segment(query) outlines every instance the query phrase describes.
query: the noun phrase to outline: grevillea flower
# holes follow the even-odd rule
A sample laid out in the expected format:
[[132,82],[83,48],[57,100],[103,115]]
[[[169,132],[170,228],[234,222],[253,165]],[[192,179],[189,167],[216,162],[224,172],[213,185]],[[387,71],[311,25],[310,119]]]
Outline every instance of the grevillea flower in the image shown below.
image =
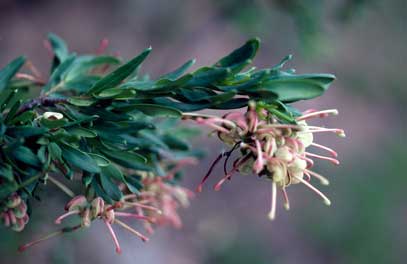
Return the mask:
[[153,221],[147,217],[132,213],[126,212],[127,209],[133,208],[133,206],[137,206],[127,200],[125,196],[122,201],[117,202],[112,205],[107,203],[100,197],[95,197],[92,201],[88,201],[85,196],[81,195],[75,197],[65,205],[65,209],[67,212],[58,217],[55,221],[56,224],[61,224],[64,219],[70,216],[75,215],[79,216],[80,220],[80,224],[73,227],[64,228],[61,230],[50,234],[42,238],[21,246],[18,250],[22,251],[38,243],[53,237],[82,228],[90,226],[92,221],[97,220],[103,221],[107,228],[107,229],[113,240],[117,253],[121,253],[121,248],[117,237],[113,229],[112,225],[117,224],[138,237],[144,242],[148,241],[148,238],[118,218],[136,219],[146,221]]
[[165,176],[157,176],[152,173],[146,172],[139,172],[142,178],[142,182],[145,188],[143,190],[139,195],[131,194],[126,197],[129,199],[133,199],[134,204],[139,206],[135,207],[137,213],[141,215],[146,216],[152,221],[148,222],[144,222],[144,226],[147,232],[151,234],[154,232],[153,225],[162,226],[168,225],[177,228],[182,228],[182,222],[177,210],[181,207],[188,207],[190,198],[194,197],[194,193],[188,189],[175,184],[173,184],[174,176],[183,166],[196,164],[197,160],[193,158],[186,158],[176,162],[172,169],[168,171]]
[[180,229],[182,223],[176,210],[181,206],[188,206],[189,198],[194,194],[187,189],[170,183],[179,169],[186,165],[196,163],[195,158],[186,158],[175,163],[165,176],[157,176],[151,173],[143,172],[137,172],[142,176],[143,190],[140,194],[128,194],[123,196],[121,200],[112,204],[106,203],[101,197],[97,197],[89,201],[85,196],[81,195],[76,196],[67,203],[64,208],[66,212],[60,216],[55,221],[56,224],[61,224],[64,219],[71,216],[77,216],[80,220],[80,224],[72,227],[66,227],[20,247],[19,250],[22,251],[38,243],[43,241],[65,233],[75,231],[81,228],[89,227],[93,221],[98,220],[103,221],[114,243],[115,247],[117,253],[121,253],[121,249],[118,238],[113,229],[113,224],[119,225],[139,238],[144,242],[150,239],[121,220],[121,218],[128,219],[140,220],[144,222],[144,227],[149,234],[153,233],[153,224],[158,225],[170,225]]
[[[284,202],[284,207],[288,210],[290,206],[286,188],[292,184],[303,184],[322,198],[325,204],[330,205],[330,200],[321,192],[310,183],[312,177],[318,180],[324,185],[329,185],[329,180],[312,170],[314,159],[323,159],[338,166],[337,153],[330,148],[313,142],[313,135],[317,133],[334,133],[344,138],[345,134],[342,129],[320,127],[308,125],[306,121],[315,118],[322,118],[332,115],[337,115],[338,111],[334,109],[321,111],[311,110],[306,111],[296,118],[295,124],[280,123],[271,112],[261,108],[256,109],[256,104],[250,103],[247,113],[231,112],[222,117],[194,114],[185,114],[183,119],[194,119],[197,123],[208,126],[214,129],[221,141],[231,146],[231,150],[218,156],[197,188],[198,192],[202,191],[203,186],[216,164],[224,157],[224,177],[215,184],[214,189],[219,190],[224,182],[232,177],[235,172],[239,172],[243,174],[253,173],[259,176],[264,176],[271,181],[271,208],[268,216],[271,220],[275,218],[276,211],[277,189],[281,190]],[[232,168],[228,171],[228,162],[233,152],[239,148],[241,156],[234,160]],[[328,156],[316,154],[309,151],[309,146],[327,152]]]

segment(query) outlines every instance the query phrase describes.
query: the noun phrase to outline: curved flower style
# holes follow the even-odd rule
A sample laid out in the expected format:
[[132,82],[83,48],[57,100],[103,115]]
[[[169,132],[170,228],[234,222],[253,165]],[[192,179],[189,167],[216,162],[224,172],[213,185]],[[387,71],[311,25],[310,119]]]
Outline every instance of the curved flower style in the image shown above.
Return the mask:
[[[338,166],[337,153],[330,148],[313,142],[313,133],[332,132],[344,138],[345,134],[342,129],[311,126],[306,123],[309,119],[326,117],[330,115],[337,115],[338,111],[334,109],[321,111],[311,110],[306,111],[296,118],[296,124],[280,123],[273,114],[265,109],[257,108],[253,102],[246,113],[236,112],[231,112],[222,117],[211,116],[196,114],[185,114],[184,118],[193,119],[199,124],[205,125],[214,129],[220,140],[228,145],[232,146],[231,150],[218,156],[197,188],[198,192],[202,191],[203,185],[208,178],[214,167],[224,156],[224,177],[215,184],[214,189],[219,190],[225,181],[231,178],[236,171],[245,174],[253,172],[259,176],[264,176],[272,182],[271,209],[268,216],[272,221],[275,217],[276,211],[276,204],[277,188],[281,189],[284,201],[284,207],[288,210],[290,206],[286,188],[292,184],[302,183],[322,198],[325,204],[330,205],[330,200],[321,192],[310,183],[311,178],[316,178],[324,185],[328,185],[329,181],[324,177],[311,169],[314,164],[313,158],[327,160]],[[240,149],[241,156],[234,161],[232,169],[227,170],[228,161],[235,149]],[[307,148],[312,146],[328,152],[330,156],[325,156],[309,152]]]

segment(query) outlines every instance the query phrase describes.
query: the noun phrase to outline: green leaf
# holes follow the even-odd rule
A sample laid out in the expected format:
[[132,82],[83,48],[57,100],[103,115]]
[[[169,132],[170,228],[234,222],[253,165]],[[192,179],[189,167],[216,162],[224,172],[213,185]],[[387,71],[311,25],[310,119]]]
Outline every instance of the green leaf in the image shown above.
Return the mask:
[[175,70],[160,77],[160,79],[167,79],[173,81],[174,81],[178,78],[183,75],[185,71],[193,65],[195,64],[196,60],[194,59],[188,61],[181,66]]
[[121,66],[100,80],[94,84],[88,92],[90,94],[100,93],[102,91],[106,89],[113,88],[121,83],[125,79],[133,73],[145,59],[151,51],[151,48],[148,48],[142,52],[142,53],[125,64]]
[[189,87],[193,87],[197,86],[206,87],[214,83],[224,80],[231,72],[232,71],[228,68],[221,68],[207,67],[203,67],[193,73],[193,78],[188,82],[186,86]]
[[58,144],[54,142],[50,142],[48,146],[48,151],[53,160],[56,160],[61,161],[62,159],[62,151]]
[[328,88],[331,82],[335,80],[335,76],[330,74],[312,74],[308,75],[292,75],[280,76],[277,78],[271,79],[263,83],[263,87],[268,90],[276,94],[277,94],[279,100],[285,103],[290,102],[309,99],[317,97],[323,94]]
[[15,148],[14,148],[11,150],[12,154],[16,160],[18,160],[26,164],[39,168],[41,165],[41,163],[37,156],[28,148],[24,146],[19,146]]
[[69,163],[83,170],[93,173],[98,173],[100,172],[100,168],[94,159],[91,157],[86,153],[74,147],[67,144],[64,144],[60,146],[62,149],[62,155],[65,160]]
[[91,185],[96,194],[96,196],[102,197],[104,201],[111,204],[114,203],[114,202],[110,196],[104,191],[100,183],[100,175],[99,177],[95,177],[89,176],[91,177],[87,177],[90,181],[91,179]]
[[172,149],[182,150],[185,151],[189,149],[189,145],[184,141],[177,137],[179,135],[177,135],[168,134],[163,136],[163,140],[167,146],[171,148]]
[[107,56],[104,55],[100,56],[82,56],[77,58],[72,68],[66,77],[66,81],[73,81],[78,78],[87,73],[85,72],[95,67],[103,65],[112,65],[119,64],[120,60],[118,58],[111,56]]
[[69,99],[68,97],[68,102],[73,105],[78,106],[82,106],[84,107],[89,106],[95,103],[95,100],[87,98],[74,97],[70,97]]
[[68,123],[68,122],[65,118],[59,119],[54,119],[56,120],[51,119],[41,118],[40,121],[41,125],[49,129],[53,129],[62,127]]
[[86,129],[88,128],[78,127],[72,127],[65,130],[69,131],[67,132],[78,137],[89,138],[93,138],[97,136],[97,134],[94,130]]
[[62,62],[62,63],[58,65],[52,73],[48,82],[44,87],[42,90],[42,93],[48,92],[63,81],[64,76],[65,76],[75,60],[75,54],[71,55]]
[[8,181],[13,181],[14,177],[13,176],[13,172],[12,168],[9,164],[3,163],[4,164],[0,164],[0,177],[7,180]]
[[66,43],[60,37],[55,34],[51,33],[48,34],[48,39],[50,43],[54,53],[59,62],[63,62],[69,55],[68,49]]
[[235,50],[228,55],[224,57],[215,64],[216,67],[228,67],[233,69],[233,72],[238,72],[244,68],[245,66],[249,64],[256,54],[260,44],[260,40],[256,38],[257,39],[252,39],[248,41],[241,47]]
[[110,165],[112,163],[109,160],[101,155],[100,155],[93,153],[88,153],[88,155],[92,157],[95,161],[99,167],[106,167]]
[[19,186],[18,185],[15,181],[13,181],[9,182],[1,185],[3,186],[0,188],[0,200],[2,200],[8,197],[9,195],[17,190]]
[[146,164],[147,159],[139,154],[132,152],[118,151],[106,150],[102,150],[103,154],[105,155],[111,160],[124,167],[139,170],[137,169],[144,170],[150,170],[150,169]]
[[35,118],[36,114],[34,111],[26,111],[22,113],[17,115],[13,118],[11,122],[12,124],[21,123],[26,123],[30,122]]
[[112,180],[108,175],[103,174],[103,170],[100,176],[100,182],[103,189],[106,193],[112,200],[117,201],[121,200],[121,199],[123,195],[119,188],[118,187]]
[[143,186],[143,185],[139,179],[142,177],[138,177],[135,175],[129,175],[131,176],[127,176],[125,182],[126,185],[130,191],[130,192],[138,194],[142,190]]
[[38,151],[37,154],[37,156],[41,162],[41,163],[45,164],[47,160],[46,150],[46,146],[41,146]]
[[7,85],[12,78],[19,70],[24,64],[25,62],[25,58],[23,57],[18,57],[12,61],[3,68],[0,71],[0,92],[2,92],[7,86]]
[[22,102],[22,100],[19,100],[15,102],[14,103],[11,107],[4,121],[5,123],[9,123],[14,117],[20,107],[20,106]]
[[112,178],[121,182],[125,182],[125,179],[121,170],[115,165],[110,163],[109,166],[103,167],[102,170],[102,174],[108,177]]
[[20,126],[16,127],[9,127],[7,130],[7,134],[8,134],[15,137],[23,137],[23,138],[41,135],[47,132],[49,130],[48,129],[43,127],[23,126]]
[[152,104],[133,104],[128,106],[132,108],[132,109],[140,111],[146,115],[150,116],[159,117],[157,116],[167,117],[178,118],[182,116],[182,112],[175,108],[160,105]]

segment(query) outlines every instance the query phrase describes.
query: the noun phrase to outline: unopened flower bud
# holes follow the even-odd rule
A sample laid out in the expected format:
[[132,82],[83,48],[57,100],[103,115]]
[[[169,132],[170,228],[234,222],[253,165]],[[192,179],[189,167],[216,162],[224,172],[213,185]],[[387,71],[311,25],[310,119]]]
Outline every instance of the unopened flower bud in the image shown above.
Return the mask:
[[21,232],[24,228],[25,227],[25,223],[23,219],[18,219],[17,218],[16,223],[14,223],[11,227],[12,230],[17,232]]
[[113,224],[115,219],[115,215],[114,210],[106,210],[104,214],[104,218],[111,224]]
[[104,210],[104,200],[102,198],[98,197],[94,199],[91,204],[91,217],[93,218],[97,218]]
[[17,218],[21,218],[25,216],[23,215],[26,215],[27,211],[27,207],[25,203],[25,202],[22,201],[17,207],[13,208],[13,211],[14,213]]
[[16,193],[12,193],[14,194],[10,195],[6,203],[6,206],[9,208],[14,208],[18,206],[21,202],[21,197]]

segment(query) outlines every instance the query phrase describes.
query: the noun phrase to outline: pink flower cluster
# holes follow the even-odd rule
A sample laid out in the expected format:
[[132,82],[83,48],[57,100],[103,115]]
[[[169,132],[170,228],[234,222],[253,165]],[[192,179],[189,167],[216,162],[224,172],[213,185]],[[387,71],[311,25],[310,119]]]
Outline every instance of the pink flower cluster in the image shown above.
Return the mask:
[[[277,187],[281,190],[284,202],[284,207],[288,210],[290,206],[286,188],[292,184],[302,183],[322,198],[326,205],[331,205],[330,200],[321,192],[310,183],[312,177],[318,180],[324,185],[329,185],[329,180],[312,170],[314,159],[326,160],[338,166],[337,153],[330,148],[313,142],[313,135],[317,133],[328,132],[334,133],[344,138],[345,134],[342,129],[320,127],[308,125],[306,121],[313,118],[322,118],[339,113],[335,109],[322,111],[308,110],[296,118],[296,122],[292,124],[282,123],[271,112],[252,103],[246,113],[236,112],[231,112],[222,117],[194,114],[186,114],[185,119],[193,119],[199,124],[205,125],[214,129],[221,141],[232,147],[230,151],[223,153],[215,160],[207,174],[202,180],[197,190],[202,192],[202,187],[216,164],[224,157],[224,177],[215,184],[214,189],[219,190],[224,182],[232,177],[236,171],[244,174],[251,173],[265,177],[271,181],[272,190],[271,207],[269,218],[274,220],[276,211]],[[240,156],[234,160],[232,168],[228,171],[228,160],[236,149],[240,149]],[[307,150],[311,146],[326,152],[328,156],[313,153]]]
[[[123,196],[121,200],[112,204],[108,204],[100,197],[96,197],[90,200],[83,195],[74,196],[65,206],[65,213],[58,217],[55,221],[56,224],[61,224],[64,219],[71,216],[78,216],[81,223],[73,227],[64,228],[20,247],[19,250],[23,251],[28,248],[43,241],[65,233],[75,231],[81,228],[89,227],[93,221],[98,220],[103,221],[107,228],[108,232],[112,238],[117,253],[121,253],[121,249],[118,238],[113,228],[114,224],[120,226],[136,236],[145,242],[150,239],[126,223],[122,220],[141,220],[147,232],[152,235],[155,226],[171,225],[176,228],[180,228],[183,225],[177,212],[179,207],[185,207],[189,205],[189,199],[194,195],[191,191],[185,188],[170,183],[174,178],[175,173],[182,167],[189,164],[195,164],[196,160],[192,158],[188,158],[177,161],[176,165],[164,176],[157,176],[152,173],[140,172],[144,189],[138,194],[129,193]],[[122,185],[122,192],[127,191]]]
[[29,217],[27,213],[27,206],[25,202],[17,193],[13,193],[8,197],[2,205],[0,205],[0,219],[5,227],[10,227],[13,231],[21,232],[29,221]]

